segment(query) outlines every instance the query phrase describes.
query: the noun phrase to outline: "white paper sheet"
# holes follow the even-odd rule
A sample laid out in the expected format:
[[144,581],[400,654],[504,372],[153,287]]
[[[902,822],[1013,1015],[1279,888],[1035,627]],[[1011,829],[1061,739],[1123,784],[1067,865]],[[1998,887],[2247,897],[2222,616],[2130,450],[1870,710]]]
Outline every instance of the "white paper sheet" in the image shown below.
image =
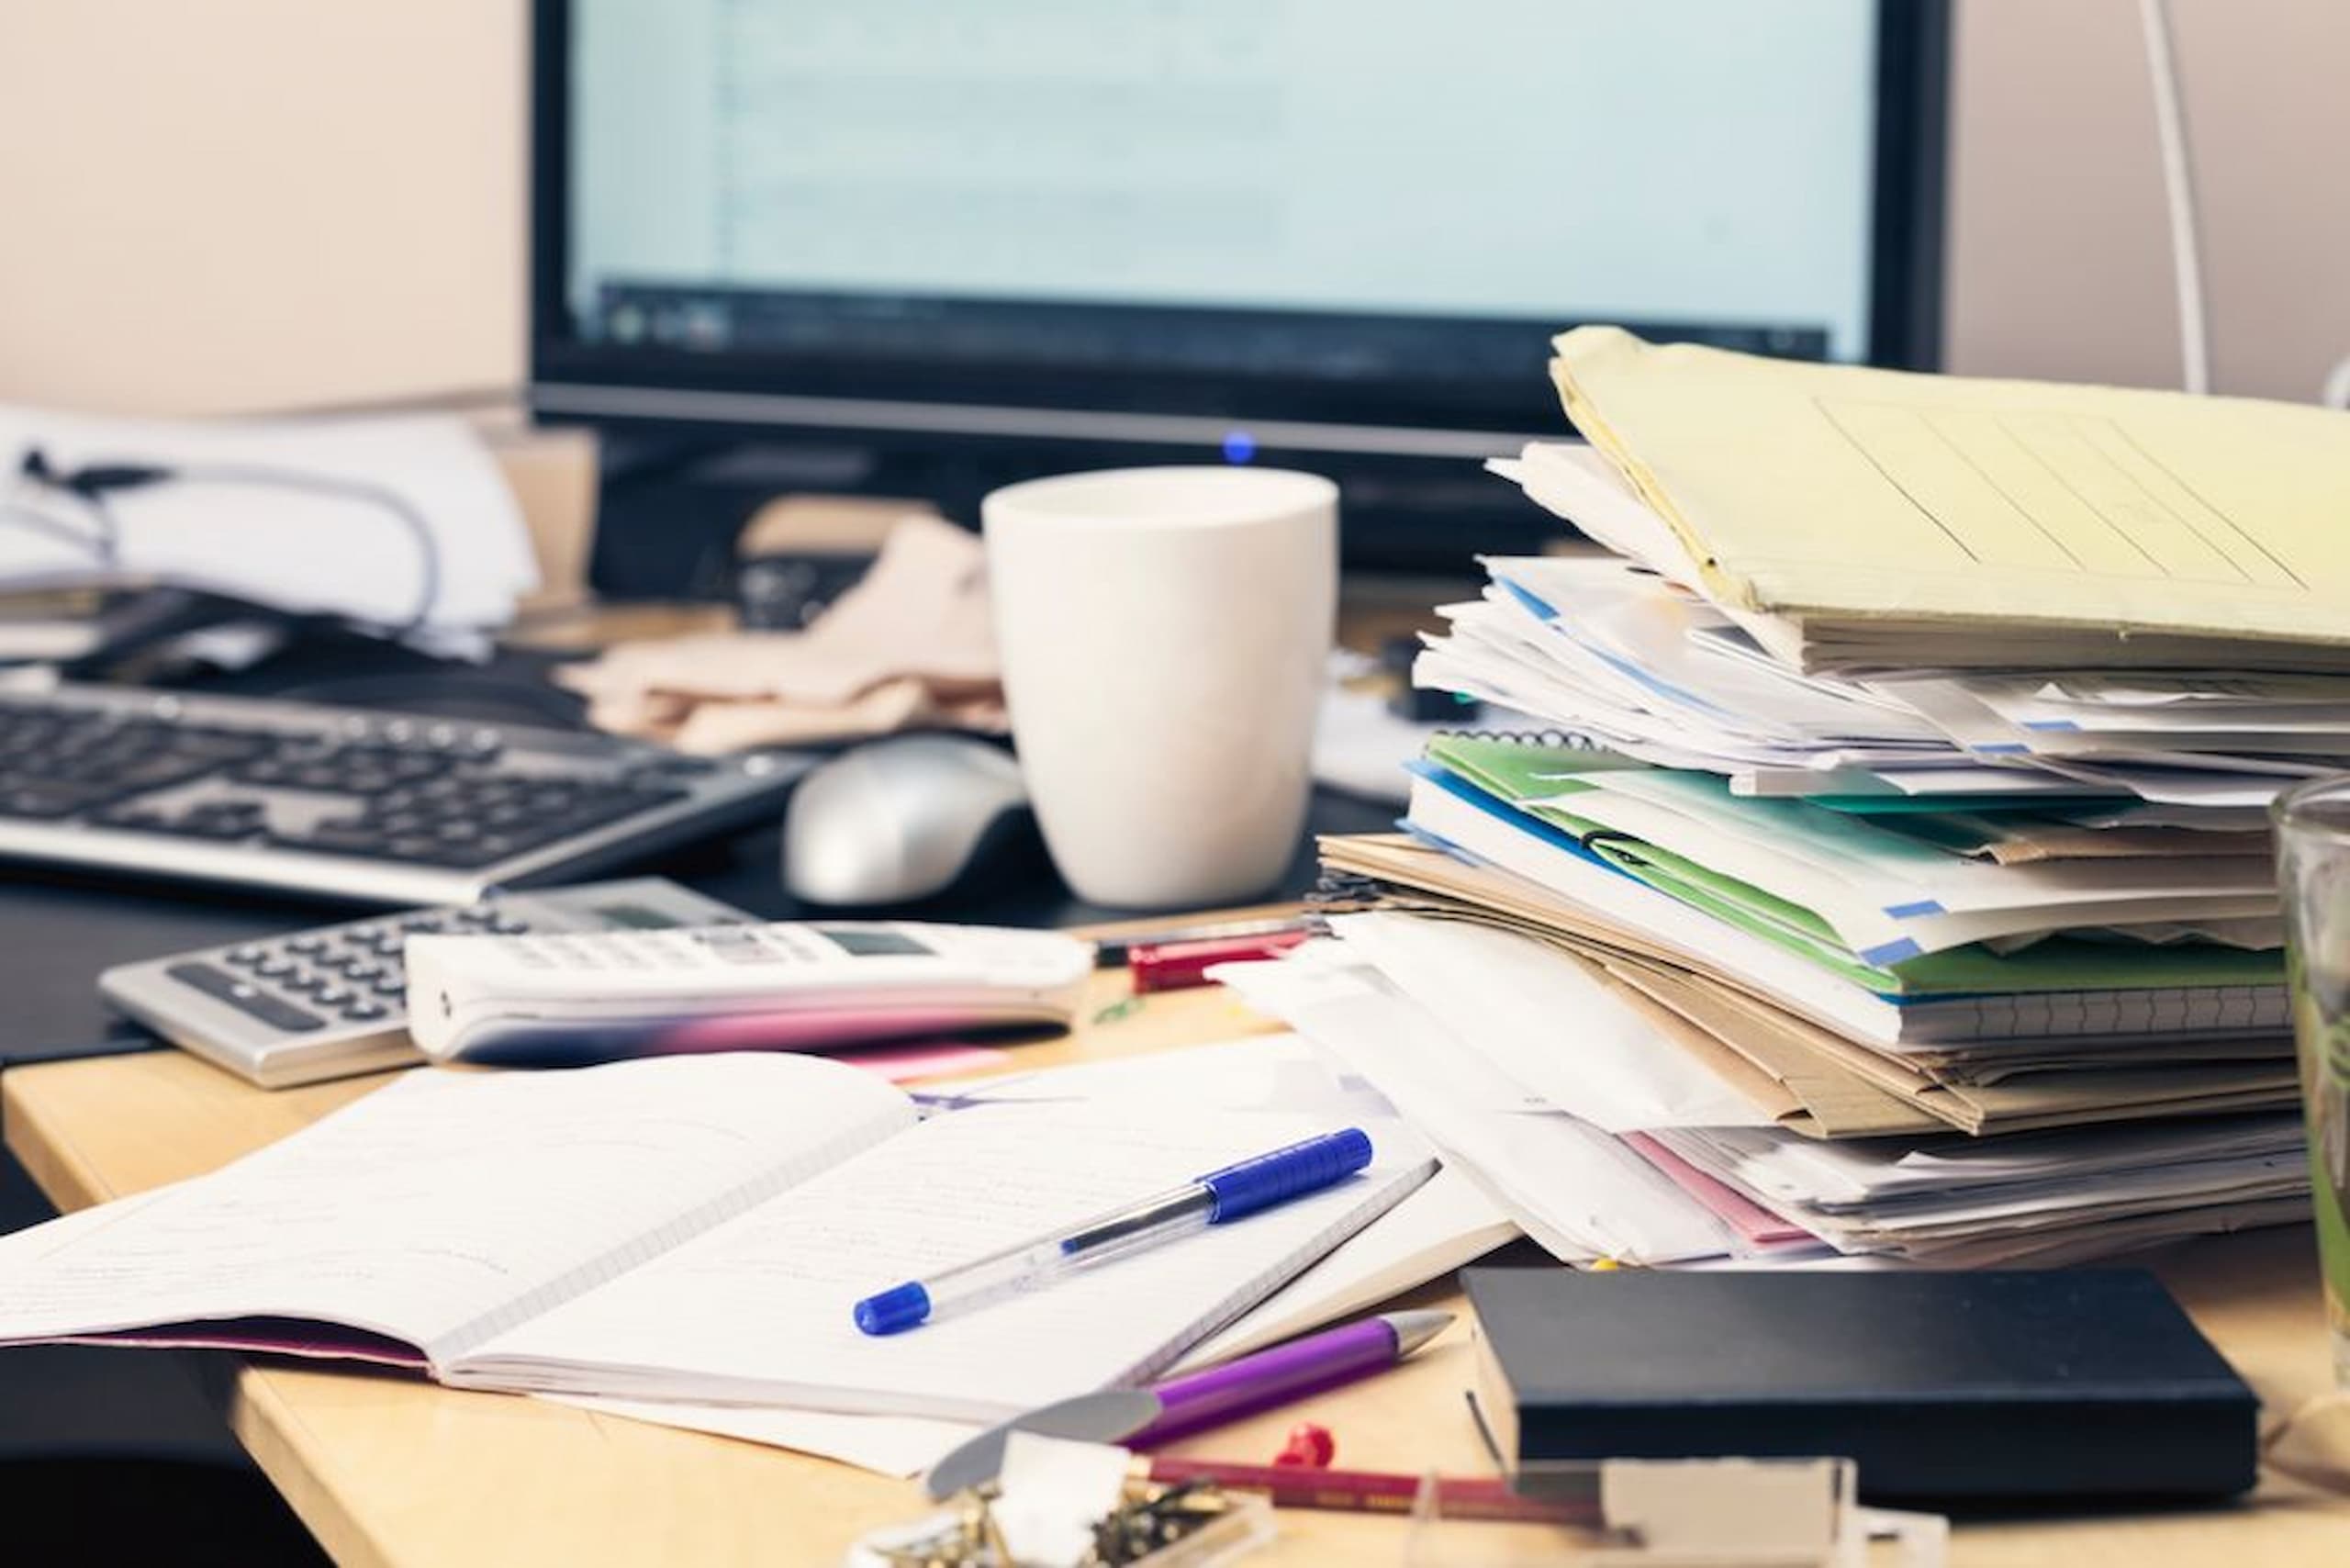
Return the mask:
[[1717,1219],[1611,1136],[1561,1112],[1527,1110],[1524,1092],[1472,1054],[1421,1008],[1335,942],[1310,944],[1279,962],[1222,966],[1214,973],[1258,1008],[1282,1019],[1371,1081],[1444,1156],[1447,1166],[1469,1177],[1536,1241],[1564,1262],[1588,1263],[1607,1258],[1651,1264],[1716,1255],[1731,1249],[1731,1238]]
[[[516,598],[537,585],[535,560],[512,493],[477,435],[454,417],[189,421],[114,419],[0,406],[0,586],[21,588],[151,579],[231,595],[287,610],[339,614],[378,626],[401,627],[419,618],[437,631],[492,629],[510,620]],[[100,464],[162,465],[184,476],[109,495],[100,510],[17,476],[22,454],[36,450],[57,471]],[[119,529],[111,566],[99,554],[107,517]]]
[[1462,1172],[1448,1168],[1255,1310],[1192,1350],[1171,1371],[1187,1372],[1240,1356],[1377,1306],[1401,1293],[1442,1277],[1517,1238],[1522,1232],[1502,1205]]
[[912,1103],[882,1081],[822,1058],[744,1054],[617,1063],[576,1071],[501,1074],[421,1070],[215,1173],[23,1232],[0,1257],[0,1338],[29,1338],[218,1319],[279,1317],[349,1326],[400,1339],[438,1359],[461,1352],[469,1340],[667,1246],[693,1226],[735,1211],[914,1122]]
[[[1488,1195],[1456,1170],[1439,1170],[1429,1181],[1259,1307],[1192,1350],[1166,1376],[1221,1362],[1377,1307],[1396,1294],[1450,1272],[1522,1234]],[[981,1429],[980,1425],[907,1417],[860,1416],[800,1408],[682,1404],[588,1396],[539,1395],[604,1414],[722,1435],[817,1455],[890,1475],[917,1475]],[[1266,1037],[1263,1043],[1318,1058],[1319,1051],[1293,1036]]]
[[1331,921],[1333,933],[1445,1027],[1463,1052],[1473,1053],[1543,1103],[1614,1135],[1669,1126],[1764,1126],[1775,1119],[1658,1033],[1653,1024],[1553,946],[1513,932],[1385,913],[1341,916]]
[[1377,1153],[1370,1170],[1326,1190],[1166,1246],[1126,1256],[894,1336],[867,1337],[851,1321],[854,1303],[891,1284],[1003,1248],[1230,1162],[1336,1129],[1316,1113],[1185,1113],[1184,1109],[1076,1103],[988,1106],[936,1117],[491,1340],[450,1368],[449,1382],[527,1390],[755,1404],[990,1421],[1070,1394],[1150,1376],[1195,1341],[1254,1305],[1424,1182],[1434,1167],[1425,1145],[1399,1123],[1363,1123]]

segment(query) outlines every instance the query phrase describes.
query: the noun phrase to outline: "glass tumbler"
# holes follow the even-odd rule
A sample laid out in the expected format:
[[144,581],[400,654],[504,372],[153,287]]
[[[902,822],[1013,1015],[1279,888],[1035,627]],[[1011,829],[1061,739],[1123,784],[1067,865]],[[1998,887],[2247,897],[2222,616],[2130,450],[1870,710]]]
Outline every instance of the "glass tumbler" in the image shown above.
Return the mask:
[[2350,1389],[2350,775],[2313,780],[2283,795],[2274,806],[2283,902],[2288,934],[2290,995],[2308,1130],[2320,1259],[2336,1383]]

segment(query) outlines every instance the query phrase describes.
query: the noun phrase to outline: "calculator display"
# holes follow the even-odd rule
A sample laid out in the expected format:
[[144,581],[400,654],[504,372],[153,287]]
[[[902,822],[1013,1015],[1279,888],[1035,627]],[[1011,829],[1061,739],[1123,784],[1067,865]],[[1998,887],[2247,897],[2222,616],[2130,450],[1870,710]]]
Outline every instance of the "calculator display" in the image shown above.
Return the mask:
[[647,930],[674,928],[681,923],[677,917],[660,910],[638,903],[608,903],[596,906],[593,913],[613,928]]
[[815,925],[811,928],[836,945],[852,957],[871,956],[929,956],[934,950],[901,932],[884,929]]

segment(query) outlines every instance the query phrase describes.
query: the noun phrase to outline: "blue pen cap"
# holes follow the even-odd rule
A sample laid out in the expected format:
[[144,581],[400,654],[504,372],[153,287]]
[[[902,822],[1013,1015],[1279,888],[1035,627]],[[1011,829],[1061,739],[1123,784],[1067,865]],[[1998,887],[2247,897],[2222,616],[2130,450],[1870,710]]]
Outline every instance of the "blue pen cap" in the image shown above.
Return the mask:
[[920,1282],[907,1282],[856,1303],[853,1314],[856,1327],[867,1335],[879,1336],[895,1333],[923,1324],[930,1315],[931,1302],[927,1290]]
[[1258,1156],[1199,1178],[1214,1197],[1210,1224],[1227,1222],[1330,1185],[1366,1168],[1373,1157],[1372,1142],[1362,1130],[1351,1127]]

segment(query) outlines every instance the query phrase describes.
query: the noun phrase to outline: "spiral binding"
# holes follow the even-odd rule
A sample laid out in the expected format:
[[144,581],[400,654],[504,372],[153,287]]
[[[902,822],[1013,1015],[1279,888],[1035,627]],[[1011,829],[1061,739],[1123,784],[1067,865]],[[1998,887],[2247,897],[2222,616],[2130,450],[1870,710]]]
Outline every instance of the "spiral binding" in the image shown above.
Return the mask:
[[1483,742],[1586,751],[1605,751],[1610,749],[1605,743],[1586,734],[1561,729],[1517,731],[1445,727],[1435,732],[1439,738],[1473,740]]

